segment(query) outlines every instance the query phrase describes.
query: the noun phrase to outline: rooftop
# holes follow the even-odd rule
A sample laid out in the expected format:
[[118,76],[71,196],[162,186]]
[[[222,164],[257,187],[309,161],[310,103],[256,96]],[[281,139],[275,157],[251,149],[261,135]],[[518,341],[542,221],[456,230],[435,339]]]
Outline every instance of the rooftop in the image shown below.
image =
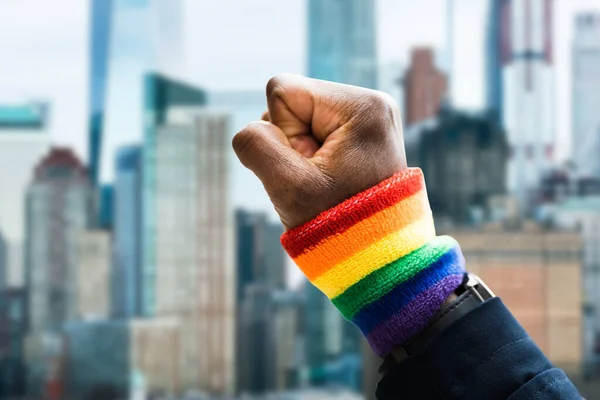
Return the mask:
[[40,129],[44,127],[46,121],[47,109],[46,105],[38,103],[34,103],[30,104],[0,104],[0,131],[3,129]]

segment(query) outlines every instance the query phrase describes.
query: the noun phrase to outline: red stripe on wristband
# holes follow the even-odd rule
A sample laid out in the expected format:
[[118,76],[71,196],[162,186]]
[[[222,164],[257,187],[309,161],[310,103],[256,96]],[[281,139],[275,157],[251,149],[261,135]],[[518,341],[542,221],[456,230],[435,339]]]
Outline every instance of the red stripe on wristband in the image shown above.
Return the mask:
[[298,227],[292,229],[284,233],[281,238],[281,243],[291,257],[295,258],[330,236],[342,233],[362,220],[380,211],[392,206],[424,189],[425,185],[422,172],[417,168],[411,168],[399,172],[375,186],[360,193],[346,200],[333,208],[322,213],[312,220]]

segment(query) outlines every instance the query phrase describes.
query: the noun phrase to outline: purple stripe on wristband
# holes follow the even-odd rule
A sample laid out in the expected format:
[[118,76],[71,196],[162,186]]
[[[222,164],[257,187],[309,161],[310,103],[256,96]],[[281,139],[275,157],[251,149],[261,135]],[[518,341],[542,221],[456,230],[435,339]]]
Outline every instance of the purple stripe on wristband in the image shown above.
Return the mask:
[[435,314],[450,295],[461,283],[463,279],[463,274],[458,275],[449,275],[416,296],[401,310],[374,328],[367,336],[367,340],[375,353],[384,358],[393,348],[406,342],[427,326],[428,322]]

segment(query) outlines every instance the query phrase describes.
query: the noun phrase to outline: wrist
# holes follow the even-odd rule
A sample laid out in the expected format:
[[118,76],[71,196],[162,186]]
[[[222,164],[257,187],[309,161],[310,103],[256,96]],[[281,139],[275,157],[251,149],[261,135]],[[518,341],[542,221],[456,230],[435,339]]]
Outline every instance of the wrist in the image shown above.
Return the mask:
[[464,261],[458,245],[452,238],[445,236],[436,237],[431,211],[428,203],[422,172],[418,169],[407,169],[332,208],[306,224],[288,231],[282,237],[282,243],[290,255],[312,283],[328,296],[344,316],[359,327],[376,353],[383,357],[400,343],[404,343],[426,327],[430,319],[460,284],[464,273]]

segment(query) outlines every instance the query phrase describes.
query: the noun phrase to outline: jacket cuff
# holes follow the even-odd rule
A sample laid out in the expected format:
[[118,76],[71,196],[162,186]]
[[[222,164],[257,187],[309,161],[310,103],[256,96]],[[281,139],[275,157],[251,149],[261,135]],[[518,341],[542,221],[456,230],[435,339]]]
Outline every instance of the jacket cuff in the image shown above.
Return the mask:
[[371,188],[318,215],[315,219],[284,233],[280,241],[288,253],[310,281],[326,295],[346,318],[358,326],[375,352],[384,357],[396,346],[405,342],[422,330],[451,293],[461,284],[464,272],[464,260],[458,245],[452,238],[445,236],[436,237],[432,215],[427,197],[423,175],[419,168],[411,168],[400,172]]

